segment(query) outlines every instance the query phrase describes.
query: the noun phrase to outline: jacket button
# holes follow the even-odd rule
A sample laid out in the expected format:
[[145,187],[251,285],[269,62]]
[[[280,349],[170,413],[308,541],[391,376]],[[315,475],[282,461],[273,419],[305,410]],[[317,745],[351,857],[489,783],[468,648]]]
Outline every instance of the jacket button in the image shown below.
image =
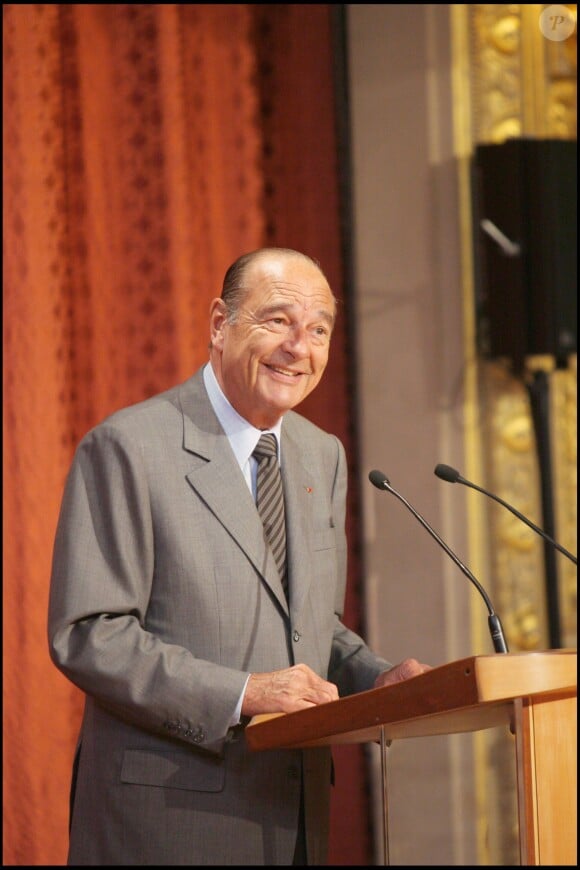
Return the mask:
[[294,642],[298,642],[302,636],[300,634],[296,629],[293,634],[293,638]]

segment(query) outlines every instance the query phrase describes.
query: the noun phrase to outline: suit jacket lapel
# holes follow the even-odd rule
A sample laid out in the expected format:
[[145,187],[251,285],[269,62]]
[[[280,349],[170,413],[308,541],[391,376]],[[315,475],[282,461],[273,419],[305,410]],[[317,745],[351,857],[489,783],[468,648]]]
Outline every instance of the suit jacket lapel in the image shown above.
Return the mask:
[[262,523],[251,494],[225,434],[213,410],[203,383],[203,376],[198,372],[183,385],[180,392],[180,400],[183,417],[183,448],[192,454],[192,467],[187,476],[188,482],[240,547],[271,589],[285,611],[289,612],[286,599],[272,553],[265,544]]

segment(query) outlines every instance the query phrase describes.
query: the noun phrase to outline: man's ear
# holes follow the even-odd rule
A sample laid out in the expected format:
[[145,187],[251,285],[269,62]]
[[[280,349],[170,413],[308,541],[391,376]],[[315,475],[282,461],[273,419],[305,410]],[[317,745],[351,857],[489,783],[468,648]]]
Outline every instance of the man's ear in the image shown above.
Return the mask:
[[210,308],[210,343],[212,347],[219,349],[223,348],[224,330],[227,319],[227,310],[225,304],[222,299],[218,297],[212,301]]

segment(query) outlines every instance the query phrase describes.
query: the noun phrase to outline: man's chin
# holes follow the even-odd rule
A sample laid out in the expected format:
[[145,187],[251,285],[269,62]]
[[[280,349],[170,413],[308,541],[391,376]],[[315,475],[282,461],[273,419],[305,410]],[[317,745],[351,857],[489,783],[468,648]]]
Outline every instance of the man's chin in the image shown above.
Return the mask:
[[282,415],[302,402],[305,397],[304,391],[290,388],[278,391],[275,395],[268,396],[264,405],[264,410],[268,415],[279,419]]

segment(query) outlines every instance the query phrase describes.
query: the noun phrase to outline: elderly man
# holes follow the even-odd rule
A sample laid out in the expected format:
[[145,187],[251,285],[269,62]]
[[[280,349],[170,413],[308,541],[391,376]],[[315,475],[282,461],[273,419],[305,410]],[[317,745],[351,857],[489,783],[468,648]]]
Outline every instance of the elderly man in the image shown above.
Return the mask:
[[421,673],[426,667],[412,658],[395,667],[375,654],[341,622],[346,582],[345,524],[347,469],[342,443],[292,410],[315,389],[325,371],[336,313],[336,300],[318,263],[294,250],[265,248],[240,257],[226,272],[222,294],[210,304],[210,361],[183,384],[112,415],[82,438],[67,480],[55,543],[49,614],[49,647],[56,666],[87,695],[73,776],[69,865],[260,865],[325,864],[327,851],[331,764],[329,748],[251,753],[244,740],[244,723],[258,713],[291,712]]

